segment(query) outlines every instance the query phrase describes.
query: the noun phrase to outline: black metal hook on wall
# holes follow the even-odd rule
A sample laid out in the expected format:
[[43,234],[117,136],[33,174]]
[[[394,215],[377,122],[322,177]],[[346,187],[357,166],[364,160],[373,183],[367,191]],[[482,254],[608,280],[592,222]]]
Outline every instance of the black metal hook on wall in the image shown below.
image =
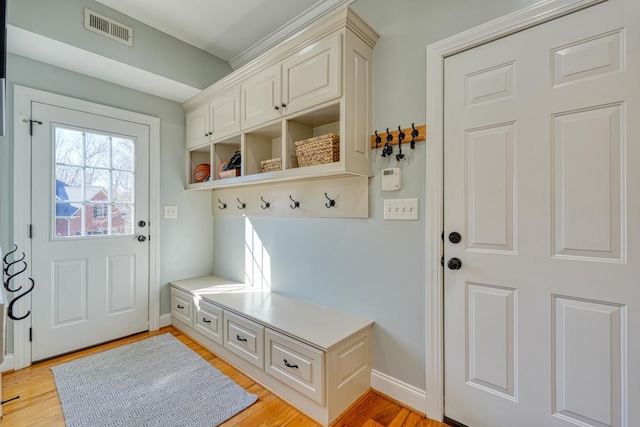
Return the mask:
[[270,202],[267,202],[262,196],[260,197],[263,203],[264,203],[261,207],[263,210],[266,209],[270,208]]
[[405,156],[402,152],[402,143],[405,137],[406,136],[404,132],[402,131],[401,126],[398,126],[398,143],[399,153],[395,156],[397,161],[398,161],[402,160]]
[[227,204],[222,202],[219,198],[217,200],[220,205],[220,206],[217,207],[221,210],[223,210],[227,208]]
[[32,313],[29,309],[26,314],[22,316],[17,316],[13,314],[14,304],[19,300],[27,295],[32,292],[35,286],[34,280],[30,277],[27,279],[30,281],[31,285],[29,289],[23,293],[19,295],[10,302],[8,306],[7,315],[10,319],[15,320],[22,320],[26,318]]
[[290,199],[293,203],[293,205],[290,205],[291,210],[292,209],[295,209],[300,207],[300,202],[293,199],[291,195],[290,194]]
[[377,130],[374,131],[376,137],[375,140],[375,145],[376,151],[381,143],[382,139],[378,134]]
[[241,199],[237,198],[238,204],[239,202],[238,209],[240,209],[241,210],[246,208],[246,203],[239,200]]
[[328,208],[335,207],[336,205],[336,203],[334,199],[329,198],[328,194],[325,191],[325,196],[329,202],[324,205]]
[[[23,251],[21,258],[9,262],[9,257],[13,254],[17,252],[18,248],[14,243],[14,249],[8,253],[3,257],[3,265],[4,263],[3,271],[7,277],[3,284],[5,289],[9,292],[16,292],[22,290],[22,285],[15,289],[12,288],[10,284],[13,279],[21,274],[27,270],[27,264],[25,260],[26,255]],[[21,269],[11,272],[10,271],[13,266],[20,263],[22,263]]]
[[386,131],[387,135],[385,144],[382,151],[382,157],[390,156],[392,154],[393,150],[391,143],[393,139],[393,135],[389,132],[389,128],[387,128]]
[[418,136],[419,136],[419,132],[415,127],[415,123],[412,123],[412,129],[411,136],[412,138],[410,143],[410,147],[411,149],[415,149],[415,141]]

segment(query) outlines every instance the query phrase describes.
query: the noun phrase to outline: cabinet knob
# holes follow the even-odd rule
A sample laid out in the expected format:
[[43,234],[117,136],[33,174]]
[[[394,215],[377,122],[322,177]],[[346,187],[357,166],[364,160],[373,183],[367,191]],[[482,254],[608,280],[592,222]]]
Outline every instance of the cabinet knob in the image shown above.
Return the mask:
[[274,105],[274,109],[276,110],[279,110],[280,108],[280,107],[276,105],[275,107]]
[[283,103],[281,104],[282,108],[286,108],[287,106],[287,104]]

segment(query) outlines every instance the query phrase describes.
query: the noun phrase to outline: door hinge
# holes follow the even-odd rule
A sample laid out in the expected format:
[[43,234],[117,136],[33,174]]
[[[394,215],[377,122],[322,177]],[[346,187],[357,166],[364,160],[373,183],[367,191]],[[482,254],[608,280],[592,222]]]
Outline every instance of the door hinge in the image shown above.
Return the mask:
[[30,326],[29,331],[29,342],[32,342],[32,329]]
[[33,124],[35,123],[39,125],[40,125],[44,124],[40,121],[36,120],[29,120],[29,132],[30,136],[33,136]]
[[32,238],[33,234],[33,226],[30,224],[28,227],[28,238]]

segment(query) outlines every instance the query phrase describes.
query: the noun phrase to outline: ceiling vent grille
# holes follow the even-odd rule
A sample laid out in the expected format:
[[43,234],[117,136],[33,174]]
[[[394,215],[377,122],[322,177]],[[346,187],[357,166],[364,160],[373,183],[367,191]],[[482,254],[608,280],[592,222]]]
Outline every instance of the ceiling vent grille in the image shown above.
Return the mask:
[[100,34],[109,38],[120,42],[129,46],[133,46],[133,28],[122,24],[88,9],[85,9],[85,14],[84,27],[88,30]]

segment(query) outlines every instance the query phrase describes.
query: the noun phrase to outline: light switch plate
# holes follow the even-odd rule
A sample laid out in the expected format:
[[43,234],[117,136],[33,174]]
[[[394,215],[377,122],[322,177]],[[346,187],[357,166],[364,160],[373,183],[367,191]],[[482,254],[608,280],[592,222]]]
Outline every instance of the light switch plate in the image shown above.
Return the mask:
[[412,199],[384,199],[384,220],[418,220],[418,201],[417,197]]
[[164,208],[164,218],[167,219],[173,219],[178,218],[178,207],[174,205],[165,205]]

